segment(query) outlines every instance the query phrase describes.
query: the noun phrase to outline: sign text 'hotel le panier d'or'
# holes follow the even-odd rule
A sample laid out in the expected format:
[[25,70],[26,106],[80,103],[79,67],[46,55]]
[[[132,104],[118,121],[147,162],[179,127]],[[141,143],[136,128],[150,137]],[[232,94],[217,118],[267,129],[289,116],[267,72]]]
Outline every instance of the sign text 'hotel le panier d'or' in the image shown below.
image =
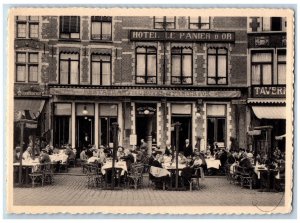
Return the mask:
[[163,40],[170,41],[203,42],[234,42],[235,40],[235,33],[233,32],[225,32],[203,31],[163,31],[143,30],[130,30],[130,40],[133,41],[159,41]]

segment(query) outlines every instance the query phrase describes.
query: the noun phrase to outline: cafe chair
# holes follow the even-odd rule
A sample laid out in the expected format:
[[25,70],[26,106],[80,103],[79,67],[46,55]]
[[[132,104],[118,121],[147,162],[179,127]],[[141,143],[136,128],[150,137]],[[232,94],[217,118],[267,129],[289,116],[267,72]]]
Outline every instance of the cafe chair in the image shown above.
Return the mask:
[[100,180],[102,176],[100,175],[101,173],[97,165],[93,164],[87,164],[86,167],[86,173],[87,183],[87,187],[90,188],[97,187],[100,182],[102,183],[102,180]]
[[251,190],[253,186],[253,184],[252,176],[250,176],[250,173],[248,169],[240,166],[238,166],[238,172],[240,176],[240,184],[242,188],[245,187],[249,187]]
[[59,172],[61,173],[63,171],[68,172],[68,161],[64,162],[61,162],[60,160],[59,167]]
[[44,176],[42,170],[42,165],[38,165],[36,166],[32,169],[32,173],[28,175],[31,179],[32,183],[32,187],[33,187],[38,184],[39,184],[39,180],[41,183],[43,187],[44,183]]
[[127,176],[128,180],[128,187],[132,186],[136,189],[140,186],[142,186],[143,182],[143,177],[144,165],[142,164],[138,164],[136,165],[132,165],[131,167],[131,171],[129,172]]
[[204,172],[202,168],[203,167],[199,167],[195,168],[195,171],[192,176],[190,180],[188,180],[189,184],[189,188],[191,192],[193,188],[196,187],[197,190],[201,189],[200,188],[200,179],[203,180],[204,180]]
[[75,158],[72,158],[68,160],[68,166],[69,166],[73,165],[71,166],[76,167],[76,162]]
[[54,182],[54,178],[53,165],[50,163],[45,163],[47,164],[43,164],[43,173],[44,183],[47,183],[52,185]]

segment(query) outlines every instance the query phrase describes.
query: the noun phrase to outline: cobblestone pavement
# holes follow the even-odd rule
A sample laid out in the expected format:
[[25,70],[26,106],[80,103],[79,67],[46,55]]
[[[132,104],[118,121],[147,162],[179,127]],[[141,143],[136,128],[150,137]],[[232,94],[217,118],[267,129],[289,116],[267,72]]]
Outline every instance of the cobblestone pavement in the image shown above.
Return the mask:
[[[284,193],[273,193],[261,192],[244,188],[230,184],[225,177],[207,177],[201,184],[201,189],[192,191],[169,191],[155,190],[150,187],[145,187],[137,190],[131,189],[118,190],[114,191],[97,189],[98,188],[91,189],[87,188],[86,177],[79,174],[72,174],[68,175],[54,175],[55,185],[47,185],[43,187],[27,188],[14,187],[14,205],[29,205],[33,206],[37,205],[41,206],[45,205],[49,206],[53,205],[58,206],[78,206],[99,206],[104,205],[108,206],[112,205],[127,206],[174,206],[178,205],[221,206],[250,206],[254,205],[263,206],[279,206],[284,205]],[[78,171],[80,168],[74,168]]]

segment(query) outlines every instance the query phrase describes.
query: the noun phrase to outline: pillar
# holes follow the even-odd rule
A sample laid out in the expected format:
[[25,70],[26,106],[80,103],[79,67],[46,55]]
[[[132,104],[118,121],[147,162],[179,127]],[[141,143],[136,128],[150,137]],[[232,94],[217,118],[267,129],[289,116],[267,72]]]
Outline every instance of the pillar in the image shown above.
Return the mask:
[[94,131],[94,140],[95,138],[94,142],[96,147],[99,148],[99,104],[97,103],[95,103],[95,116],[94,114],[95,118]]
[[71,122],[71,128],[72,126],[71,133],[71,138],[72,142],[71,140],[72,143],[71,144],[72,148],[76,148],[76,107],[75,102],[72,102],[72,107]]

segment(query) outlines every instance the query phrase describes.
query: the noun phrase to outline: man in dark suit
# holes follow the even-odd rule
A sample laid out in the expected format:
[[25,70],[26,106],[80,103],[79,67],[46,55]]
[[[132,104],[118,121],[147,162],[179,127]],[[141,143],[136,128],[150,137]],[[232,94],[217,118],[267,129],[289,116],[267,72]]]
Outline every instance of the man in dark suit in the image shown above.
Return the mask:
[[193,155],[193,150],[192,146],[189,141],[189,139],[186,139],[185,142],[184,150],[183,153],[184,151],[184,156],[187,157],[189,157]]

